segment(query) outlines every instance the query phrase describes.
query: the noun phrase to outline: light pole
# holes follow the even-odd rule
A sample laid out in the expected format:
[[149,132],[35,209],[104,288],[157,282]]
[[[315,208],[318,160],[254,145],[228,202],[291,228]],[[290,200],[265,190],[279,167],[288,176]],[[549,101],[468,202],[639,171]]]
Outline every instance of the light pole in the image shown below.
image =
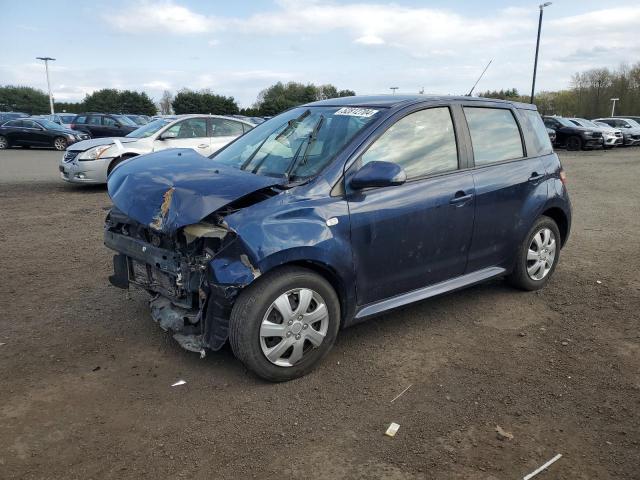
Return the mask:
[[395,86],[397,87],[390,87],[391,91],[392,89],[393,95],[395,95],[395,91],[398,90],[399,87]]
[[53,98],[51,90],[49,74],[48,65],[48,61],[53,61],[57,60],[55,58],[47,57],[36,57],[36,59],[44,61],[45,65],[46,74],[48,90],[49,97],[50,109],[52,116],[54,113],[54,107]]
[[543,13],[543,8],[550,6],[553,2],[546,2],[538,6],[540,11],[539,16],[539,22],[538,27],[536,48],[533,74],[531,94],[530,99],[530,103],[533,103],[534,97],[536,77],[538,58],[541,29]]
[[614,117],[615,115],[615,111],[616,101],[619,101],[619,98],[611,98],[610,101],[612,101],[612,109],[611,116]]

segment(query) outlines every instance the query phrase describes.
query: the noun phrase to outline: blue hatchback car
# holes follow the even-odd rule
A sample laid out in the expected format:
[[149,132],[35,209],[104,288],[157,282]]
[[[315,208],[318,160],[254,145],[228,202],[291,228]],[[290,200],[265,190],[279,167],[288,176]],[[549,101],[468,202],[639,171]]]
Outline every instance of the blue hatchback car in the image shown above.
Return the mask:
[[321,101],[293,108],[261,124],[209,158],[187,149],[167,150],[134,158],[118,165],[107,180],[113,207],[106,220],[104,244],[116,252],[111,284],[126,289],[132,284],[151,293],[151,316],[185,348],[204,354],[208,350],[219,350],[228,340],[237,358],[260,377],[280,382],[307,374],[329,352],[340,329],[395,308],[497,277],[504,277],[517,288],[538,290],[550,280],[570,231],[571,209],[561,164],[550,143],[544,123],[533,105],[470,97],[391,96],[355,97]]

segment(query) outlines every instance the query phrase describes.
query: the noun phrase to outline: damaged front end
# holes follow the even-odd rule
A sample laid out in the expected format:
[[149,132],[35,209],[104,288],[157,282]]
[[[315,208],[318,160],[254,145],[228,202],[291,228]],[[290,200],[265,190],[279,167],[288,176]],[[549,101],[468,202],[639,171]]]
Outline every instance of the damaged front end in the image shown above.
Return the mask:
[[114,257],[114,274],[108,278],[114,286],[126,289],[132,284],[149,292],[152,296],[150,303],[152,318],[166,331],[170,331],[183,348],[204,355],[206,347],[216,351],[223,346],[228,336],[228,321],[233,303],[239,291],[260,275],[259,270],[252,264],[237,235],[220,220],[219,225],[205,221],[179,229],[172,235],[165,234],[132,220],[114,208],[107,217],[103,241],[107,247],[118,252]]
[[277,195],[279,180],[269,179],[218,164],[190,150],[177,149],[143,156],[130,162],[125,162],[113,171],[108,181],[109,194],[114,204],[105,222],[104,244],[118,253],[113,258],[114,273],[109,279],[114,286],[125,289],[132,285],[144,289],[152,295],[150,302],[152,317],[163,329],[172,331],[175,339],[186,349],[204,354],[206,348],[218,351],[228,339],[228,322],[234,301],[240,290],[253,281],[260,273],[243,241],[225,222],[225,215]]

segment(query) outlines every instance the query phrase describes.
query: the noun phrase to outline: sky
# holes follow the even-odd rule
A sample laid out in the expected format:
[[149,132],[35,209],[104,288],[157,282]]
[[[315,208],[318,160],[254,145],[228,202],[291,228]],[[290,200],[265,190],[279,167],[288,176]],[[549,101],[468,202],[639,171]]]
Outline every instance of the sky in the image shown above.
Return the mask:
[[[409,93],[466,94],[489,61],[494,61],[476,90],[516,88],[522,93],[530,93],[539,9],[536,1],[509,0],[459,1],[347,1],[279,0],[270,1],[124,0],[82,2],[62,0],[0,0],[0,85],[26,85],[46,90],[44,67],[34,57],[47,56],[56,58],[50,69],[53,94],[57,101],[79,101],[92,91],[103,88],[143,90],[156,100],[164,90],[207,89],[226,96],[233,96],[241,106],[251,106],[260,91],[279,80],[321,84],[329,83],[364,94],[390,93],[389,86],[399,87],[398,93]],[[558,0],[545,9],[536,90],[566,89],[574,72],[640,61],[640,0],[618,0],[611,2],[584,0]]]

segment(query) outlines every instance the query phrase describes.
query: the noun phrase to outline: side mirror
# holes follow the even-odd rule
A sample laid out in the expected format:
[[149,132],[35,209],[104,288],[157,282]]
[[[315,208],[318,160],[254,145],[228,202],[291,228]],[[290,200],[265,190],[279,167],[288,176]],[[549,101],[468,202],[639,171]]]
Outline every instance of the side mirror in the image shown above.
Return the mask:
[[160,140],[166,140],[173,139],[177,138],[177,133],[172,131],[166,130],[168,131],[163,132],[158,138]]
[[354,189],[362,189],[372,187],[382,187],[400,185],[406,182],[407,178],[404,169],[399,165],[394,163],[381,161],[371,161],[358,170],[351,179],[349,185]]

